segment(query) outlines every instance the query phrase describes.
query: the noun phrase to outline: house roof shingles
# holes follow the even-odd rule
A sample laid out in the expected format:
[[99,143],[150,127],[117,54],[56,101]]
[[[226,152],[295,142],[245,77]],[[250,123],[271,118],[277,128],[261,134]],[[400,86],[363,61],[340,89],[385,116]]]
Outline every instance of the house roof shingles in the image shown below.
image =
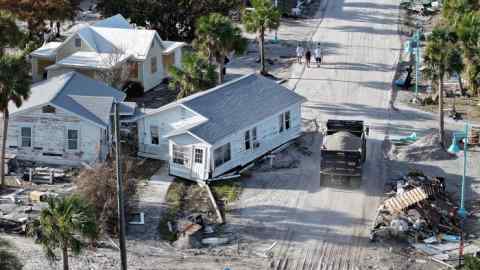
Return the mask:
[[173,132],[168,136],[174,136],[187,131],[211,144],[215,143],[226,136],[247,128],[275,114],[279,113],[288,107],[297,103],[307,101],[304,97],[299,95],[274,81],[257,74],[250,74],[203,92],[198,93],[176,101],[149,112],[139,117],[144,117],[155,114],[176,106],[182,105],[190,109],[209,120],[194,125],[186,130],[182,128],[182,132]]
[[246,128],[279,112],[296,103],[303,102],[305,98],[271,80],[256,74],[252,74],[243,77],[234,82],[187,101],[182,104],[209,119],[206,122],[190,129],[190,132],[211,144],[233,133]]
[[70,72],[32,85],[30,98],[25,101],[20,108],[16,108],[14,104],[9,104],[9,109],[12,114],[45,104],[51,104],[71,112],[96,124],[105,127],[109,125],[109,119],[113,101],[122,102],[125,98],[125,94],[101,82],[92,79],[76,72]]

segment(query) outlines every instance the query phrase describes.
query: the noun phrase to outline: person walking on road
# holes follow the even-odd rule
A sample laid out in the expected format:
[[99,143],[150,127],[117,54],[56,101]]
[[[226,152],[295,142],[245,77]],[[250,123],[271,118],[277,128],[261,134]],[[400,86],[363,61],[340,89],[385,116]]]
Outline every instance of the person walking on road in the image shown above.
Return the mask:
[[297,61],[300,65],[302,63],[303,53],[304,55],[304,50],[302,46],[301,46],[299,42],[297,45],[296,52],[297,57]]
[[322,49],[320,45],[320,43],[318,43],[316,49],[315,47],[314,55],[315,53],[315,58],[317,65],[317,67],[321,67],[320,66],[322,59]]
[[305,54],[306,61],[307,67],[310,67],[311,57],[311,53],[310,49],[307,49],[306,53]]

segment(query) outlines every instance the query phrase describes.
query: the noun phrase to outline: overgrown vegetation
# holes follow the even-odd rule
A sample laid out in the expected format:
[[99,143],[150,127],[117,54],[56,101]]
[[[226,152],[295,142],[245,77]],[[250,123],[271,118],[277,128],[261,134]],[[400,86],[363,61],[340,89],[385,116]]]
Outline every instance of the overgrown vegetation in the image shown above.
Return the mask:
[[[117,209],[117,189],[115,163],[104,163],[92,169],[84,169],[74,180],[77,187],[77,193],[89,203],[93,206],[100,231],[106,233],[114,235],[118,234]],[[125,203],[125,207],[127,214],[131,207],[130,202],[137,192],[137,179],[131,178],[133,162],[129,161],[123,165],[123,175],[124,183],[123,183]]]
[[19,259],[15,254],[12,245],[7,241],[3,239],[0,239],[0,261],[1,269],[4,270],[20,270],[24,267],[23,266]]
[[227,203],[231,203],[237,200],[239,197],[243,189],[241,184],[239,181],[235,181],[227,180],[228,181],[223,181],[214,183],[210,185],[212,192],[217,200],[221,200]]
[[190,95],[210,88],[214,86],[217,80],[217,75],[215,71],[215,66],[209,63],[207,59],[195,53],[184,52],[182,60],[182,69],[172,66],[170,68],[171,79],[169,83],[169,88],[174,91],[178,92],[177,99],[181,99]]
[[480,270],[480,259],[477,257],[472,256],[470,255],[466,255],[464,261],[464,270]]
[[196,22],[199,17],[215,12],[225,15],[240,8],[243,1],[239,0],[164,0],[160,1],[148,0],[138,0],[134,1],[128,0],[98,0],[98,7],[103,15],[107,17],[120,13],[127,18],[130,18],[131,22],[143,26],[148,26],[157,31],[162,39],[166,40],[185,41],[190,42],[195,38]]

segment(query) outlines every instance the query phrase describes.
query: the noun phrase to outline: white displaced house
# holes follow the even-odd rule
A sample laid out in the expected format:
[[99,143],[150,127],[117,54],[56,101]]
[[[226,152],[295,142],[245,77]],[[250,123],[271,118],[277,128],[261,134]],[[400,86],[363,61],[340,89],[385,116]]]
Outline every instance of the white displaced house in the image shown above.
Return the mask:
[[106,76],[111,76],[109,71],[114,70],[121,74],[122,80],[126,83],[134,81],[142,84],[145,91],[149,90],[161,83],[164,78],[168,76],[168,70],[171,65],[181,67],[182,48],[185,44],[181,42],[163,41],[155,30],[139,29],[130,24],[120,14],[92,24],[80,25],[64,42],[49,42],[31,53],[32,77],[34,82],[49,78],[72,71],[76,71],[95,79],[106,81]]
[[303,97],[269,79],[259,75],[250,74],[206,91],[195,94],[151,111],[147,111],[137,119],[139,138],[139,155],[169,161],[170,174],[195,181],[203,181],[216,178],[225,173],[242,167],[297,137],[301,135],[301,104],[305,101]]
[[10,116],[7,141],[7,151],[18,159],[51,164],[77,166],[83,163],[92,164],[106,159],[111,141],[112,126],[110,118],[114,102],[121,102],[120,107],[126,114],[134,114],[135,104],[124,102],[125,94],[102,83],[78,73],[70,72],[32,85],[30,98],[23,102],[22,106],[18,108],[13,104],[9,104]]

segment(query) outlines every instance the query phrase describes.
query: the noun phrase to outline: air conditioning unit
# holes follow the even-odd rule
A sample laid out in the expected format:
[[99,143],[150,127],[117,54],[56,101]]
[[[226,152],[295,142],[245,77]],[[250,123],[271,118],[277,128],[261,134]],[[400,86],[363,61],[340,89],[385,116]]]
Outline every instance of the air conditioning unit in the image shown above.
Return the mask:
[[260,145],[260,143],[258,142],[254,142],[253,144],[253,148],[258,148]]

